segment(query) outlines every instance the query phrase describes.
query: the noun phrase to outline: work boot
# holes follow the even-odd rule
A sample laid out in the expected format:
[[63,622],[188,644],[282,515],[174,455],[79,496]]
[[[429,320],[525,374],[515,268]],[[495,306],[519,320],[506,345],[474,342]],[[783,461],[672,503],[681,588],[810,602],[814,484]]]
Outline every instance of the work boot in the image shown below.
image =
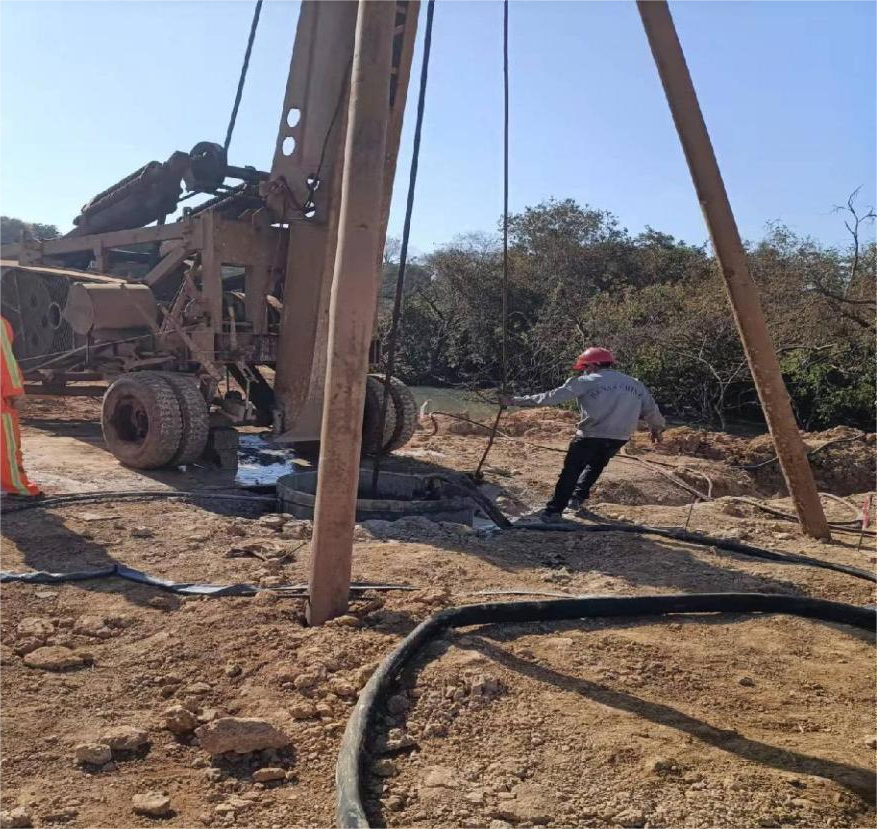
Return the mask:
[[539,514],[539,518],[545,523],[556,523],[562,521],[562,514],[556,510],[547,508],[544,508]]
[[585,502],[581,499],[575,497],[570,499],[567,508],[568,511],[574,514],[578,514],[582,509]]

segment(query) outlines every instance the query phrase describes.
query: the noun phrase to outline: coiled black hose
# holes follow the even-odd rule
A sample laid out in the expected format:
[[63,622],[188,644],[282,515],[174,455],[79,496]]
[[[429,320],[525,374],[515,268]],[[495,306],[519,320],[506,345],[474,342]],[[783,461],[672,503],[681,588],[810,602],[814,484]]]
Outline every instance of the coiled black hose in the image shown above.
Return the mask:
[[336,767],[336,821],[338,826],[367,829],[369,823],[361,798],[361,781],[367,756],[366,752],[369,729],[375,720],[380,702],[385,698],[400,672],[418,655],[425,644],[447,629],[489,623],[524,623],[540,621],[557,621],[596,617],[655,615],[674,613],[783,613],[848,625],[872,632],[877,631],[877,615],[873,609],[812,598],[754,593],[710,593],[624,597],[597,597],[563,600],[476,604],[447,609],[429,618],[416,627],[382,663],[362,690],[344,733]]

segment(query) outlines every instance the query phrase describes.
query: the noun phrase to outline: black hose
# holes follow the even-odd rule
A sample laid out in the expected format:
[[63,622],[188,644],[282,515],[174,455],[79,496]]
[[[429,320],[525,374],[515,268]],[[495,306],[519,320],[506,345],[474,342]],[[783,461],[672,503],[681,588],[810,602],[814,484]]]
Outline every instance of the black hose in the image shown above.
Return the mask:
[[[204,582],[174,582],[154,576],[121,563],[116,563],[110,566],[82,571],[60,572],[40,571],[18,572],[0,570],[0,583],[47,584],[59,584],[103,579],[115,577],[185,596],[230,597],[250,597],[262,592],[298,597],[307,597],[308,583],[302,583],[263,587],[242,583],[227,585],[216,585]],[[349,589],[355,593],[369,590],[382,591],[397,590],[407,591],[419,589],[411,585],[388,583],[352,582]]]
[[675,613],[783,613],[848,625],[871,632],[877,631],[877,616],[873,610],[842,603],[810,598],[752,593],[715,593],[626,597],[598,597],[563,600],[478,604],[447,609],[429,618],[416,627],[381,664],[362,690],[344,733],[336,767],[336,822],[339,827],[367,828],[369,823],[361,798],[361,782],[367,757],[368,731],[375,720],[380,702],[385,698],[400,672],[420,653],[422,646],[447,629],[489,623],[519,623],[570,620],[583,618],[652,615]]
[[709,546],[745,555],[781,563],[809,566],[834,571],[873,582],[877,582],[877,576],[873,571],[823,560],[799,554],[782,553],[727,539],[716,538],[684,530],[678,530],[623,523],[585,525],[577,524],[523,524],[517,523],[511,525],[511,529],[550,532],[620,532],[655,535],[702,546]]
[[513,524],[504,514],[485,494],[480,491],[475,483],[471,478],[464,474],[451,475],[447,474],[429,475],[433,479],[443,481],[451,485],[447,490],[447,494],[454,494],[460,497],[470,497],[500,529],[508,529],[513,528]]
[[106,500],[141,500],[171,498],[180,498],[196,500],[224,500],[250,502],[255,504],[269,502],[276,505],[276,498],[264,496],[252,496],[233,493],[203,492],[188,492],[169,490],[151,490],[139,491],[121,490],[119,491],[101,491],[81,493],[73,493],[32,499],[20,502],[16,501],[13,506],[5,506],[0,513],[4,515],[24,511],[29,509],[61,507],[70,504],[76,504]]

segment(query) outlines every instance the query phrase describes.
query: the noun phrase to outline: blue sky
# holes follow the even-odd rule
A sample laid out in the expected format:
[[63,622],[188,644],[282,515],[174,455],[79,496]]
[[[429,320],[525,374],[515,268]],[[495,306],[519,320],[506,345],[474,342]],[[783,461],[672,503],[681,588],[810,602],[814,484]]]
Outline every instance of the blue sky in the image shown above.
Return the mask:
[[[0,211],[68,229],[72,218],[91,196],[149,160],[161,159],[202,139],[223,140],[252,11],[251,2],[76,2],[7,2],[0,4]],[[846,241],[842,222],[830,210],[860,184],[862,204],[875,202],[875,3],[837,0],[720,2],[674,2],[671,6],[743,236],[758,239],[768,221],[778,220],[831,244]],[[634,3],[513,0],[511,7],[511,206],[514,211],[549,197],[570,197],[614,212],[633,233],[649,225],[695,243],[704,240],[706,231]],[[463,232],[495,229],[501,209],[501,8],[500,3],[438,0],[419,183],[411,243],[423,253]],[[229,160],[268,168],[272,156],[299,4],[266,1]],[[390,233],[400,233],[413,123],[413,103],[406,121]]]

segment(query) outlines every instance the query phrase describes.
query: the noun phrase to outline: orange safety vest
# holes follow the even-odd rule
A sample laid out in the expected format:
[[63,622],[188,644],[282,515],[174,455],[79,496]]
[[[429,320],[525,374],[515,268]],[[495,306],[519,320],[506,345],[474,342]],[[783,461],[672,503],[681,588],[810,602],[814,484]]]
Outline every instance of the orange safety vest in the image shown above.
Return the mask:
[[23,467],[21,448],[20,426],[17,412],[13,404],[13,398],[24,395],[23,378],[12,349],[13,333],[12,327],[5,318],[0,317],[2,324],[0,334],[2,349],[0,349],[0,377],[0,423],[2,435],[2,457],[0,457],[0,475],[3,492],[19,495],[32,496],[40,494],[40,489],[29,481]]
[[24,380],[12,349],[12,343],[13,337],[12,328],[5,316],[0,316],[0,397],[20,397],[24,392]]

